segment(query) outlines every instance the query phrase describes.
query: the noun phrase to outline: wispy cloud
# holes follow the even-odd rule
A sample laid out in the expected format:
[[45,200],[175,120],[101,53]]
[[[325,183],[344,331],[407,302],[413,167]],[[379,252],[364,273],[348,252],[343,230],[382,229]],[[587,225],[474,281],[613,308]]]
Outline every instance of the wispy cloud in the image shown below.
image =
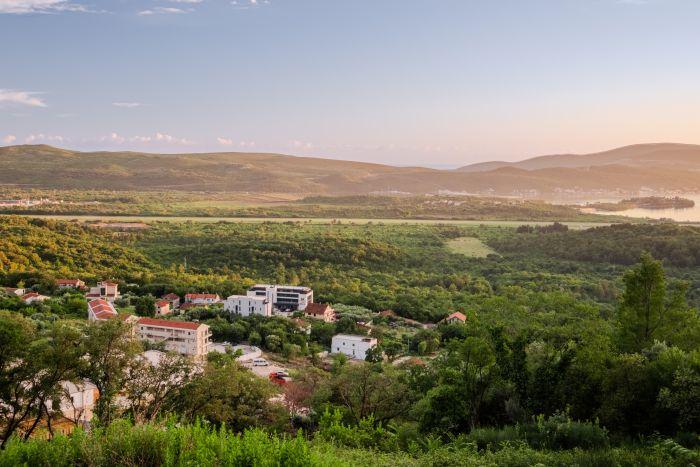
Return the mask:
[[54,13],[63,11],[82,12],[89,12],[90,10],[84,5],[70,2],[66,0],[0,0],[0,14],[20,14],[43,13]]
[[20,105],[34,107],[47,107],[46,103],[41,98],[36,95],[41,93],[4,89],[0,89],[0,105],[6,104],[11,105]]
[[270,4],[270,0],[233,0],[229,3],[236,9],[247,9]]
[[153,7],[155,8],[139,11],[137,14],[140,16],[147,16],[161,14],[182,14],[187,13],[193,11],[192,9],[186,9],[171,7]]
[[15,135],[7,135],[1,139],[2,143],[7,144],[11,144],[17,140],[15,139],[17,139]]
[[142,106],[143,104],[139,102],[113,102],[112,105],[116,107],[127,108],[134,108]]
[[161,132],[157,132],[152,135],[123,136],[115,132],[111,132],[109,135],[100,137],[96,139],[86,139],[84,142],[96,141],[101,143],[120,144],[118,145],[130,143],[147,145],[150,144],[157,144],[174,145],[189,146],[195,144],[195,142],[186,138],[177,137]]
[[242,148],[252,148],[256,147],[256,141],[241,141],[237,142],[230,138],[221,137],[217,137],[216,140],[220,145],[229,147],[236,146]]
[[25,138],[25,143],[30,144],[46,142],[55,143],[65,143],[70,141],[70,138],[65,137],[60,135],[52,135],[39,133],[37,134],[31,134]]

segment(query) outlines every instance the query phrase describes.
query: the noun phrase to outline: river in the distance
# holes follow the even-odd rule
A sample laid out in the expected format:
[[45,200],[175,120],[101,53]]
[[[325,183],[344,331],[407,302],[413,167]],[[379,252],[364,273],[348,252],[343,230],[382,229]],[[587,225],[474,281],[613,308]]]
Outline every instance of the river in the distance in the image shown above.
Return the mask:
[[695,206],[691,208],[677,209],[655,209],[637,208],[620,211],[601,211],[592,209],[586,211],[598,214],[609,215],[619,215],[638,218],[663,219],[671,219],[678,222],[700,222],[700,194],[681,195],[682,198],[691,199],[695,202]]

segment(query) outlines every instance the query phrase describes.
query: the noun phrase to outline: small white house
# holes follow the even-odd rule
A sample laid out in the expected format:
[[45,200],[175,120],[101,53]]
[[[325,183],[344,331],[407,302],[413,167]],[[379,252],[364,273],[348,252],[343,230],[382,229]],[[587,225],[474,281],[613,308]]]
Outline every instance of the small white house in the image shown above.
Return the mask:
[[365,360],[367,351],[377,346],[378,344],[377,339],[366,336],[358,335],[339,334],[332,337],[331,352],[333,354],[341,353],[353,359],[361,360]]
[[242,316],[259,315],[269,317],[272,315],[272,303],[268,298],[264,297],[237,295],[233,295],[228,297],[224,303],[224,310],[232,314],[238,314]]

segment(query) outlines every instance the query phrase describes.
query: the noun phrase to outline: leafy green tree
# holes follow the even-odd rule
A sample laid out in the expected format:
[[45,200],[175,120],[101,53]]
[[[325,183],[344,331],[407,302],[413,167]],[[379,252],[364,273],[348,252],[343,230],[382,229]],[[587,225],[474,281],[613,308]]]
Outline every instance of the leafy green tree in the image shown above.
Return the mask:
[[686,336],[689,332],[694,333],[698,327],[697,312],[689,307],[686,302],[687,285],[675,283],[669,292],[664,271],[660,262],[653,259],[649,253],[643,253],[638,265],[626,273],[624,279],[625,289],[619,308],[617,328],[619,345],[622,350],[629,352],[639,351],[650,346],[655,340],[673,343],[678,340],[678,335]]
[[185,418],[191,421],[202,418],[216,425],[225,424],[238,432],[248,427],[261,425],[272,416],[273,412],[269,400],[272,395],[272,385],[243,367],[230,355],[218,354],[210,357],[204,368],[203,372],[184,385],[172,402],[170,409],[182,414]]
[[79,370],[81,376],[93,383],[97,388],[100,395],[95,404],[95,414],[101,424],[108,425],[119,415],[119,409],[116,404],[117,395],[124,387],[128,379],[129,369],[135,362],[136,357],[142,350],[141,344],[132,335],[131,325],[116,319],[92,323],[87,327],[83,345],[87,357],[82,363]]
[[136,298],[134,301],[135,311],[138,315],[143,316],[151,317],[155,316],[155,298],[150,295],[146,295]]

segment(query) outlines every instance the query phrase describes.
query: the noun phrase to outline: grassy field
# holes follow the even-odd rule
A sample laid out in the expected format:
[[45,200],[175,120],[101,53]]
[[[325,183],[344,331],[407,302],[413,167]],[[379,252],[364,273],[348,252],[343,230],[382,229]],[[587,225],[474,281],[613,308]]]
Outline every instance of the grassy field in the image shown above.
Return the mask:
[[495,251],[485,244],[480,239],[473,237],[460,237],[446,242],[447,247],[453,252],[469,257],[478,258],[484,258],[491,254],[497,254]]
[[[351,224],[376,224],[399,225],[404,224],[427,225],[495,226],[506,227],[516,227],[523,224],[536,225],[547,225],[553,223],[546,221],[510,221],[488,220],[450,220],[428,219],[377,219],[355,218],[340,219],[322,218],[296,218],[214,217],[174,216],[111,216],[89,215],[57,215],[21,214],[25,217],[72,221],[89,222],[93,221],[132,222],[186,222],[209,223],[225,222],[238,223],[286,223],[290,222],[297,223],[326,224],[334,223]],[[610,222],[606,223],[585,221],[586,222],[561,222],[573,229],[587,229],[592,227],[612,225]]]

